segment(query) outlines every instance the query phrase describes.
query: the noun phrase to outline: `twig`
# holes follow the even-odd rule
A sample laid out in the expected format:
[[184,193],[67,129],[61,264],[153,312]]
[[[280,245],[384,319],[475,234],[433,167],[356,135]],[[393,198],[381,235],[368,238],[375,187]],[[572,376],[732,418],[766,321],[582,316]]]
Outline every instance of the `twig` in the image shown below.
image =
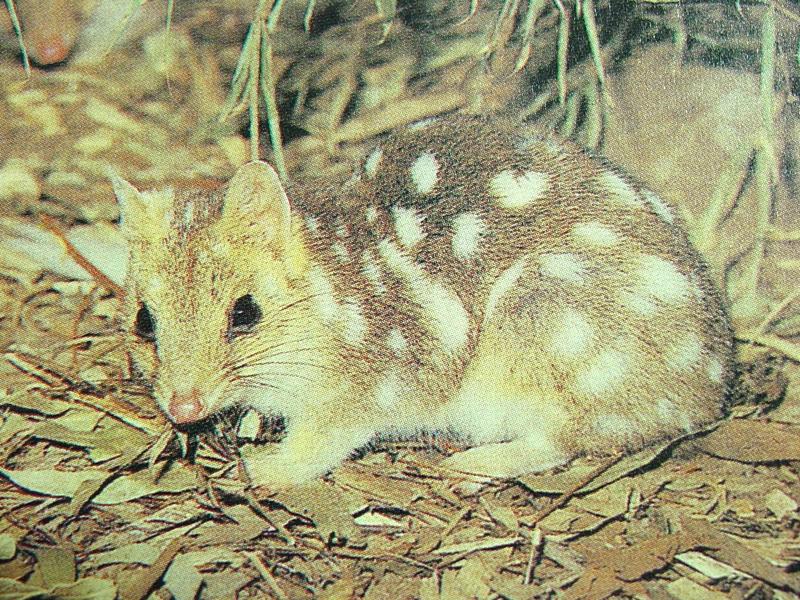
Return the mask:
[[[13,366],[30,377],[43,383],[48,387],[48,391],[66,392],[67,401],[78,403],[104,413],[111,418],[145,433],[150,436],[160,435],[160,430],[147,419],[141,417],[129,409],[122,401],[111,396],[109,401],[106,397],[107,393],[106,389],[86,386],[86,382],[79,382],[54,368],[44,364],[40,359],[21,352],[7,351],[2,356]],[[85,395],[90,396],[92,400],[82,397]],[[163,425],[163,417],[156,416],[161,421]],[[63,389],[56,389],[60,385]]]
[[384,554],[362,554],[351,548],[344,550],[337,548],[331,548],[328,552],[337,557],[361,560],[372,560],[376,561],[390,559],[406,563],[419,568],[423,570],[436,572],[439,566],[432,566],[404,555],[388,553]]
[[540,559],[543,537],[540,529],[537,526],[531,533],[531,548],[528,560],[525,574],[523,582],[526,586],[532,582],[534,570]]
[[747,336],[737,337],[737,341],[741,341],[767,347],[777,351],[794,361],[800,363],[800,348],[797,344],[774,335],[767,334],[749,337]]
[[608,106],[614,107],[613,100],[608,91],[605,78],[605,72],[602,60],[601,46],[595,16],[594,0],[583,0],[582,4],[583,12],[582,16],[586,33],[589,43],[591,55],[602,95]]
[[6,5],[12,24],[16,36],[19,44],[25,73],[27,77],[31,77],[31,71],[30,62],[26,47],[24,42],[20,25],[15,9],[14,0],[5,0]]
[[559,102],[563,105],[566,99],[567,91],[567,81],[566,83],[569,39],[570,25],[570,15],[563,4],[562,0],[554,0],[560,15],[559,22],[557,52],[557,82],[559,93]]
[[244,554],[256,568],[261,576],[275,595],[280,600],[288,600],[288,598],[280,587],[268,568],[262,561],[255,552],[249,551],[245,551]]
[[259,97],[258,83],[260,78],[260,58],[263,28],[263,23],[254,21],[251,25],[251,32],[254,37],[254,41],[250,47],[249,70],[249,79],[246,90],[248,100],[249,120],[249,131],[250,161],[256,161],[260,159],[260,148]]
[[529,526],[535,526],[554,511],[559,509],[566,505],[572,498],[576,494],[587,485],[620,461],[624,453],[619,453],[599,466],[576,484],[565,492],[548,506],[540,511],[534,518]]
[[310,32],[311,27],[311,23],[314,10],[317,0],[309,0],[307,3],[306,9],[304,13],[304,17],[303,21],[304,25],[304,30],[306,33]]
[[272,33],[274,29],[274,21],[268,21],[268,25],[261,37],[262,49],[259,82],[266,106],[267,124],[276,168],[280,178],[285,182],[288,178],[283,151],[283,140],[280,125],[280,119],[276,95],[276,84],[273,74],[273,60]]
[[185,540],[179,537],[171,541],[164,549],[155,561],[148,567],[134,575],[130,579],[126,579],[127,585],[123,583],[120,596],[128,600],[142,600],[148,596],[155,585],[163,576],[175,557],[181,550]]
[[79,252],[68,239],[66,235],[56,220],[46,214],[41,214],[40,219],[44,227],[59,239],[68,255],[73,260],[82,268],[89,273],[95,281],[110,291],[120,300],[124,300],[125,296],[125,290],[110,279]]
[[800,296],[800,287],[784,297],[782,301],[770,311],[768,315],[762,320],[756,328],[756,337],[765,334],[770,324],[791,304]]

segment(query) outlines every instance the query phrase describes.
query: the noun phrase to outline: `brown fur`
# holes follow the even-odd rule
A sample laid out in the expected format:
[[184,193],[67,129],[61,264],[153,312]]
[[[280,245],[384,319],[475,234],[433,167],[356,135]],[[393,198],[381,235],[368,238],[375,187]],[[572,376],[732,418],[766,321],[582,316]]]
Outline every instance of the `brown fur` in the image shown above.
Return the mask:
[[[156,396],[169,414],[171,398],[200,397],[202,418],[236,401],[288,416],[288,437],[278,454],[249,461],[257,481],[272,486],[288,485],[325,472],[375,435],[451,429],[481,446],[450,457],[451,468],[507,476],[556,465],[580,453],[635,447],[697,428],[721,415],[732,368],[731,334],[720,299],[676,217],[665,206],[643,200],[645,191],[610,168],[569,144],[545,139],[524,129],[467,118],[452,118],[384,140],[378,165],[335,192],[299,186],[288,189],[290,212],[274,173],[264,165],[243,167],[224,193],[145,199],[119,184],[124,225],[131,247],[129,320],[146,304],[156,320],[156,342],[135,340],[137,359],[156,382]],[[229,340],[228,323],[234,301],[250,293],[265,316],[251,333]],[[466,212],[483,223],[475,251],[464,258],[455,255],[456,220]],[[498,198],[529,173],[547,180],[546,191],[510,208]],[[585,351],[566,358],[550,344],[565,326],[567,353],[585,346],[562,321],[571,314],[590,325]],[[231,368],[259,348],[274,365],[243,383]],[[602,223],[599,243],[582,242],[573,228]],[[416,160],[427,152],[436,158],[436,175]],[[380,282],[364,271],[372,263]],[[291,232],[283,234],[284,219],[291,219]],[[397,222],[401,211],[416,217]]]

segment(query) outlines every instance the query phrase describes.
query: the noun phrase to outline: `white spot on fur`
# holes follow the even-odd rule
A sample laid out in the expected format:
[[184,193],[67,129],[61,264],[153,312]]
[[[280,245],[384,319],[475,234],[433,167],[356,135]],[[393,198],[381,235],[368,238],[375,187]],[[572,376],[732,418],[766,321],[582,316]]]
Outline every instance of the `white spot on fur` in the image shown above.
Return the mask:
[[662,398],[657,401],[656,406],[656,413],[660,420],[666,421],[670,421],[674,419],[675,413],[675,406],[673,402],[666,398]]
[[366,175],[369,179],[373,179],[376,175],[379,164],[383,156],[383,151],[379,148],[375,148],[369,155],[364,164],[364,170]]
[[415,160],[410,169],[410,175],[413,182],[418,193],[423,194],[428,194],[433,190],[438,181],[438,176],[439,164],[434,155],[430,151],[422,154]]
[[573,237],[579,241],[593,246],[604,247],[609,247],[615,245],[620,242],[621,236],[609,227],[598,221],[589,221],[574,225],[571,232]]
[[305,221],[306,227],[310,233],[315,234],[319,233],[319,222],[315,217],[311,216],[306,216]]
[[560,279],[572,283],[579,283],[583,282],[587,274],[587,270],[580,258],[573,254],[569,253],[558,253],[556,254],[544,254],[539,257],[540,267],[540,273],[546,276]]
[[600,396],[611,391],[616,387],[621,384],[630,367],[631,358],[618,350],[610,349],[597,354],[587,368],[578,373],[576,379],[578,389],[587,395]]
[[348,236],[349,232],[347,225],[338,221],[335,231],[335,235],[340,238],[345,238]]
[[528,256],[523,256],[515,261],[512,265],[507,268],[499,275],[490,288],[487,299],[484,315],[484,324],[486,324],[502,299],[516,283],[522,275],[527,262]]
[[387,266],[393,273],[406,282],[411,296],[422,308],[427,318],[425,323],[437,336],[446,351],[455,352],[462,348],[467,342],[469,320],[467,312],[457,295],[452,291],[431,277],[418,265],[402,253],[394,243],[384,239],[379,245],[379,251]]
[[399,240],[405,248],[410,249],[425,238],[425,234],[422,228],[422,224],[423,218],[415,210],[411,208],[395,206],[391,209],[394,217],[395,225],[395,230]]
[[572,308],[566,308],[557,320],[557,326],[552,334],[550,351],[562,358],[574,358],[583,354],[588,348],[593,338],[595,329],[590,320],[582,313]]
[[159,293],[164,287],[164,280],[161,276],[157,275],[153,275],[148,279],[148,283],[147,288],[148,292],[155,294]]
[[686,301],[690,293],[689,282],[686,276],[679,272],[678,268],[672,263],[663,258],[652,255],[642,255],[637,259],[636,275],[638,279],[637,288],[641,293],[666,303],[680,303]]
[[651,316],[655,314],[657,307],[653,299],[649,296],[636,293],[629,290],[624,290],[620,292],[620,298],[622,305],[636,313],[643,316]]
[[223,257],[228,255],[230,251],[230,247],[228,243],[218,240],[213,242],[210,249],[212,254],[218,257]]
[[387,291],[381,277],[381,272],[376,260],[372,252],[368,250],[365,250],[362,255],[362,259],[363,265],[362,272],[366,278],[370,281],[376,294],[381,295]]
[[489,183],[489,191],[500,206],[510,209],[519,209],[542,197],[549,188],[549,179],[547,174],[534,171],[528,171],[518,176],[510,170],[504,170],[493,177]]
[[406,339],[398,328],[394,328],[388,333],[386,344],[396,354],[402,354],[406,350],[408,345]]
[[358,172],[353,172],[350,177],[345,183],[343,187],[346,189],[351,188],[360,182],[362,178],[361,174]]
[[340,263],[344,264],[350,261],[350,256],[348,251],[343,243],[337,241],[333,244],[331,248],[337,259]]
[[346,298],[343,308],[343,322],[344,330],[343,335],[346,342],[353,345],[361,343],[364,339],[367,329],[367,323],[361,306],[356,298]]
[[194,202],[191,201],[187,201],[184,208],[183,215],[183,222],[184,226],[188,228],[192,223],[194,216]]
[[597,434],[618,438],[620,437],[625,438],[630,436],[635,430],[635,423],[624,415],[612,413],[605,413],[597,416],[594,425],[595,430]]
[[375,400],[379,407],[386,409],[393,408],[396,404],[399,396],[400,384],[398,375],[394,373],[388,373],[382,378],[376,386],[374,394]]
[[378,212],[376,207],[370,205],[365,211],[365,218],[368,223],[373,223],[377,220],[378,216]]
[[666,351],[664,357],[666,364],[672,369],[676,371],[685,371],[690,369],[696,365],[700,359],[702,354],[702,345],[698,336],[693,333],[689,333],[671,346]]
[[329,322],[336,320],[340,308],[338,303],[335,298],[333,285],[328,277],[319,266],[314,266],[309,271],[307,277],[308,281],[314,300],[316,306],[323,319]]
[[268,297],[277,300],[285,296],[286,292],[285,282],[280,280],[267,271],[267,272],[256,275],[255,287]]
[[695,275],[691,273],[690,278],[690,292],[694,299],[702,303],[706,295],[703,290],[701,285],[699,284]]
[[455,257],[462,260],[467,260],[473,256],[477,250],[479,245],[480,239],[486,229],[486,225],[475,213],[467,212],[459,215],[454,218],[452,223],[454,232],[451,243]]
[[661,198],[650,190],[642,189],[642,196],[652,208],[655,213],[664,221],[670,224],[674,224],[675,217],[672,208]]
[[714,383],[719,384],[723,384],[723,376],[724,370],[722,362],[718,359],[713,357],[708,361],[707,372],[710,380]]
[[536,146],[547,148],[547,143],[537,134],[524,133],[521,135],[517,135],[513,140],[513,145],[516,150],[523,151],[527,151]]
[[642,200],[630,184],[618,174],[612,171],[604,171],[598,178],[601,184],[610,192],[612,199],[620,202],[625,205],[633,207],[643,207]]

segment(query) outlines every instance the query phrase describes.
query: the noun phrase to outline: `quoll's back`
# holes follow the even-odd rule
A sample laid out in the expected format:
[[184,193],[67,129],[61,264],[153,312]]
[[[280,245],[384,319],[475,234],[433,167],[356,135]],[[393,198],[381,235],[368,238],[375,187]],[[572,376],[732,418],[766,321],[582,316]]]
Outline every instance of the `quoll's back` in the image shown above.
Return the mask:
[[[409,129],[386,140],[367,157],[362,169],[340,192],[303,187],[289,190],[291,240],[262,270],[281,283],[271,298],[241,287],[222,305],[231,306],[246,291],[267,314],[272,306],[294,306],[314,344],[314,366],[303,369],[305,400],[284,398],[262,386],[236,396],[259,410],[288,416],[287,437],[278,453],[247,463],[258,482],[281,485],[322,474],[376,435],[411,435],[423,431],[449,431],[477,445],[446,460],[452,469],[507,477],[555,466],[583,453],[634,447],[696,429],[721,415],[732,370],[732,336],[720,299],[672,208],[615,170],[570,145],[530,135],[526,130],[459,116]],[[236,175],[223,201],[220,223],[233,216],[242,188],[272,204],[284,193],[270,169],[251,165]],[[268,347],[287,343],[297,332],[278,334],[265,318],[252,333]],[[193,396],[198,415],[218,410]]]

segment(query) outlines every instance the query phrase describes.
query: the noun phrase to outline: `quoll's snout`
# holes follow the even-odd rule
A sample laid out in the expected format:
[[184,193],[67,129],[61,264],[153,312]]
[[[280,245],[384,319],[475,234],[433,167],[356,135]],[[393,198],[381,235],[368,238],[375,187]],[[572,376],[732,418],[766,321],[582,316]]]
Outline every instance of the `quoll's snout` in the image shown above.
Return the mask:
[[206,410],[200,399],[200,393],[197,388],[193,388],[187,393],[173,392],[168,407],[168,412],[169,416],[174,423],[181,425],[198,421],[206,417]]

